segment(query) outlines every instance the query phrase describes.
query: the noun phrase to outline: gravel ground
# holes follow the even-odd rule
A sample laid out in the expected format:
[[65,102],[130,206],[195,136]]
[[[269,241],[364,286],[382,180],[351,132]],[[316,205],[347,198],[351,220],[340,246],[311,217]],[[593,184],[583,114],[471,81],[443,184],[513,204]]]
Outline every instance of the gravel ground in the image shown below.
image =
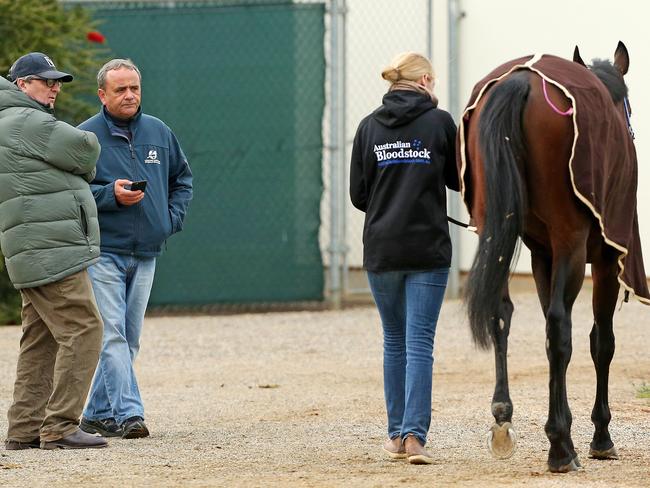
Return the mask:
[[[636,390],[650,382],[649,330],[650,309],[636,303],[625,304],[616,317],[617,350],[610,376],[611,433],[621,458],[615,461],[596,461],[586,457],[593,429],[589,418],[595,389],[595,375],[589,354],[590,296],[584,290],[574,309],[574,352],[568,375],[568,395],[574,418],[573,438],[584,469],[570,474],[550,474],[545,467],[548,445],[543,429],[547,413],[547,363],[544,350],[544,326],[535,295],[530,293],[517,294],[509,352],[510,387],[515,410],[514,423],[519,439],[518,450],[510,460],[494,460],[487,451],[484,437],[492,423],[489,407],[494,385],[493,353],[474,349],[460,303],[451,299],[445,302],[438,327],[435,349],[433,414],[428,446],[439,458],[433,466],[417,466],[387,461],[379,449],[386,435],[381,372],[381,330],[374,307],[359,307],[342,311],[270,313],[217,316],[147,317],[137,369],[152,437],[138,440],[111,440],[109,449],[70,451],[0,451],[0,485],[10,487],[83,487],[336,486],[365,486],[409,485],[486,487],[507,486],[541,486],[646,487],[650,486],[650,400],[636,397]],[[5,413],[10,403],[20,331],[17,326],[0,328],[0,410]],[[5,416],[0,421],[0,431],[7,432]]]

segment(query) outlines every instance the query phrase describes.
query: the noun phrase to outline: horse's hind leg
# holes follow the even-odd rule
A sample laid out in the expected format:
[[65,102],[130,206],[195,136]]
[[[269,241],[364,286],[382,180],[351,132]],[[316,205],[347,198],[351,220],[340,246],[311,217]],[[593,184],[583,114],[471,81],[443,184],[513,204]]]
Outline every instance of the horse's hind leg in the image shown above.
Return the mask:
[[579,464],[571,437],[572,418],[567,398],[566,373],[572,355],[572,328],[571,317],[572,307],[583,283],[586,257],[585,247],[576,242],[572,253],[566,254],[554,252],[553,268],[551,280],[550,300],[546,318],[546,333],[547,337],[546,350],[549,363],[549,415],[545,427],[545,431],[550,442],[548,457],[548,467],[551,472],[566,472],[578,469]]
[[[552,260],[544,251],[540,249],[532,242],[525,242],[531,250],[531,260],[533,275],[535,280],[537,292],[544,317],[548,317],[548,313],[550,305],[551,297]],[[568,447],[573,457],[572,463],[575,468],[582,467],[580,463],[571,438],[569,436],[568,443]]]
[[618,455],[610,436],[608,428],[611,417],[608,401],[608,389],[609,367],[614,354],[615,344],[613,329],[613,316],[618,296],[619,286],[617,279],[618,268],[615,255],[609,260],[592,264],[593,286],[593,301],[594,323],[590,335],[590,346],[592,359],[595,367],[597,379],[596,397],[591,417],[595,430],[589,453],[591,457],[599,459],[618,459]]
[[497,317],[494,317],[491,323],[491,334],[494,346],[495,356],[496,381],[491,408],[495,421],[488,435],[488,448],[495,457],[503,459],[510,457],[516,448],[516,437],[511,423],[513,410],[511,399],[509,393],[507,365],[507,356],[508,338],[513,310],[513,305],[506,288],[503,293]]

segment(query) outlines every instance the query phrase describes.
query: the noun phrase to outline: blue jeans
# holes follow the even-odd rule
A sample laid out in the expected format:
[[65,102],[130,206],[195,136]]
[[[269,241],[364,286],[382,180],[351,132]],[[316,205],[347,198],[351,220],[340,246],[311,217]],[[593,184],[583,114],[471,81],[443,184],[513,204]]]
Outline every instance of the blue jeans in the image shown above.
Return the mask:
[[144,409],[134,371],[133,364],[139,349],[139,343],[144,317],[154,278],[156,259],[152,257],[143,258],[102,252],[99,262],[88,268],[98,307],[104,323],[103,345],[87,404],[82,417],[91,420],[100,420],[113,417],[120,424],[130,417],[137,416],[144,418]]
[[388,438],[414,436],[425,446],[431,419],[431,406],[433,347],[436,326],[447,283],[449,270],[443,268],[426,271],[395,271],[376,273],[368,272],[369,284],[382,321],[384,340],[384,390],[388,420]]

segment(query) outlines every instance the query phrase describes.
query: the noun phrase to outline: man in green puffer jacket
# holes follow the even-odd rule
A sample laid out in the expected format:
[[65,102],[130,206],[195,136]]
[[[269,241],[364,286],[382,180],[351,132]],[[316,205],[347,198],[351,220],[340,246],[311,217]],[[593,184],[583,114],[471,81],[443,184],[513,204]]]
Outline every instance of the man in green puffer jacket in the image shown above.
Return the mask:
[[103,327],[86,268],[99,259],[99,231],[96,206],[88,184],[93,179],[100,147],[95,135],[56,120],[53,114],[54,103],[63,83],[72,81],[72,76],[57,70],[51,59],[42,53],[30,53],[16,60],[9,73],[10,82],[0,77],[0,244],[10,279],[22,296],[22,331],[13,402],[8,412],[8,433],[5,447],[10,450],[40,447],[44,449],[106,447],[106,440],[85,433],[78,428],[78,420],[85,402],[101,348]]

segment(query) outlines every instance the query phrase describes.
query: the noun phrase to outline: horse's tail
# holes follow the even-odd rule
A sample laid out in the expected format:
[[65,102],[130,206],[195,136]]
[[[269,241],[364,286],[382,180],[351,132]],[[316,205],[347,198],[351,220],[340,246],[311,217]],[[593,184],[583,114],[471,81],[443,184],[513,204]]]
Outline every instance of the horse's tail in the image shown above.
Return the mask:
[[511,264],[515,265],[518,252],[518,238],[522,235],[525,206],[525,194],[519,166],[525,160],[526,144],[523,128],[523,115],[530,88],[526,71],[513,75],[498,84],[488,92],[489,97],[480,115],[479,128],[479,138],[485,177],[485,219],[479,239],[479,247],[468,276],[465,295],[470,325],[475,343],[483,349],[489,348],[492,335],[489,329],[498,325],[502,293],[507,285]]

